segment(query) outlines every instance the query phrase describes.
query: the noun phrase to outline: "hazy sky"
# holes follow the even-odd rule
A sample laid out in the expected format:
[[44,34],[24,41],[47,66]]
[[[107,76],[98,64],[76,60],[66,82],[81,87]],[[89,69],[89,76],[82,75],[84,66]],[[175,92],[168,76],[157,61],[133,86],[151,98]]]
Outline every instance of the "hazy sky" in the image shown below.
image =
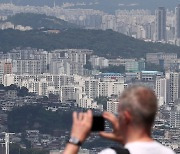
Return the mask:
[[[154,10],[159,6],[164,6],[170,9],[174,9],[176,5],[180,3],[180,0],[55,0],[56,2],[57,5],[61,5],[66,2],[78,3],[80,4],[73,7],[90,8],[99,9],[108,12],[112,12],[117,9],[147,9]],[[0,0],[1,3],[11,1],[16,4],[19,5],[41,5],[39,6],[46,5],[53,6],[53,2],[54,0]],[[82,2],[86,3],[84,4],[86,5],[81,5]]]

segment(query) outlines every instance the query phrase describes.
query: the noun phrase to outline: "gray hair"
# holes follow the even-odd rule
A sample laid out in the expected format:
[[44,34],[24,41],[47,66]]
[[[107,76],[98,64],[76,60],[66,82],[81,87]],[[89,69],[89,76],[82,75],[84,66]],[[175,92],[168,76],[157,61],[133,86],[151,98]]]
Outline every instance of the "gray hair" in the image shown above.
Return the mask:
[[151,129],[152,126],[154,122],[157,110],[157,98],[153,90],[144,86],[132,86],[128,88],[122,93],[122,94],[120,98],[119,109],[120,111],[118,112],[124,111],[126,110],[130,112],[133,118],[133,124],[136,126],[144,127],[147,129]]

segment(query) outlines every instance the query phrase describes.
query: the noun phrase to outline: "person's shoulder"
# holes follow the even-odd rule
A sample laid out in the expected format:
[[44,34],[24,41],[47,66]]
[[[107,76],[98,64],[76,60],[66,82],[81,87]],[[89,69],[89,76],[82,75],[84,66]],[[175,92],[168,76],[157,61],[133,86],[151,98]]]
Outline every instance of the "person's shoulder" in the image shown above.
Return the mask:
[[171,154],[175,154],[175,153],[171,148],[167,147],[164,146],[164,149],[162,149],[163,152],[161,153]]
[[158,143],[161,148],[162,153],[169,154],[175,154],[175,152],[170,148],[163,145],[158,142],[157,141],[157,145]]
[[99,153],[97,154],[116,154],[115,150],[111,149],[112,148],[108,148],[103,150]]
[[164,153],[169,154],[175,154],[175,153],[172,149],[168,147],[164,147],[164,151],[163,149]]

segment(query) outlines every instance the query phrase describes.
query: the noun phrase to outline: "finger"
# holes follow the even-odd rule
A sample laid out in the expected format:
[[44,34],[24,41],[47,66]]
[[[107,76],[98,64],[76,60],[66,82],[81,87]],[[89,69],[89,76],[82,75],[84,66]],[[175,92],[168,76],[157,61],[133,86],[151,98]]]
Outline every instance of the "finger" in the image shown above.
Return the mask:
[[88,110],[87,115],[88,113],[88,121],[90,125],[90,127],[92,127],[93,121],[93,114],[92,110]]
[[103,115],[103,117],[111,123],[112,123],[113,129],[116,130],[119,128],[119,122],[117,117],[113,114],[108,112],[104,112]]
[[100,136],[110,140],[116,141],[117,142],[121,142],[119,143],[124,144],[124,140],[122,136],[119,136],[115,134],[111,133],[103,132],[99,132],[99,134]]
[[107,120],[112,123],[116,123],[118,120],[118,118],[113,114],[109,112],[104,112],[103,115],[103,117]]
[[83,119],[83,113],[81,113],[83,112],[79,113],[78,118],[78,120],[82,121]]
[[84,119],[85,121],[90,123],[92,120],[92,112],[93,111],[89,110],[85,113],[84,114]]
[[85,111],[83,121],[86,122],[90,121],[89,120],[87,111],[86,113]]
[[93,118],[93,115],[92,110],[88,110],[87,113],[88,118],[89,122],[92,122]]
[[90,127],[92,126],[93,116],[92,112],[93,111],[89,110],[85,113],[84,112],[84,117],[83,122],[88,123]]
[[113,133],[101,132],[99,132],[99,135],[102,137],[113,140],[115,137]]
[[78,116],[77,113],[78,112],[73,112],[73,122],[75,122],[79,119],[78,118],[77,116]]

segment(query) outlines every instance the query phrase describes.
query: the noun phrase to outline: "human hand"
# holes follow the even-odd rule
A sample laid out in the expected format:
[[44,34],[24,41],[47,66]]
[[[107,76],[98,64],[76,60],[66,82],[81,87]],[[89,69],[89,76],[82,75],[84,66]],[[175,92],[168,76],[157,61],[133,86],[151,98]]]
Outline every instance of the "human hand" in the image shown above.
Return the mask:
[[104,132],[104,131],[99,133],[100,135],[101,136],[108,139],[119,142],[122,144],[124,144],[123,138],[120,130],[120,126],[118,118],[113,114],[108,112],[104,112],[103,115],[103,117],[111,123],[112,123],[113,129],[113,131],[111,132]]
[[78,114],[77,112],[73,112],[73,123],[71,133],[71,137],[75,137],[81,141],[82,142],[84,142],[87,137],[89,136],[91,128],[92,128],[93,115],[91,110],[89,110],[85,113],[80,113]]

